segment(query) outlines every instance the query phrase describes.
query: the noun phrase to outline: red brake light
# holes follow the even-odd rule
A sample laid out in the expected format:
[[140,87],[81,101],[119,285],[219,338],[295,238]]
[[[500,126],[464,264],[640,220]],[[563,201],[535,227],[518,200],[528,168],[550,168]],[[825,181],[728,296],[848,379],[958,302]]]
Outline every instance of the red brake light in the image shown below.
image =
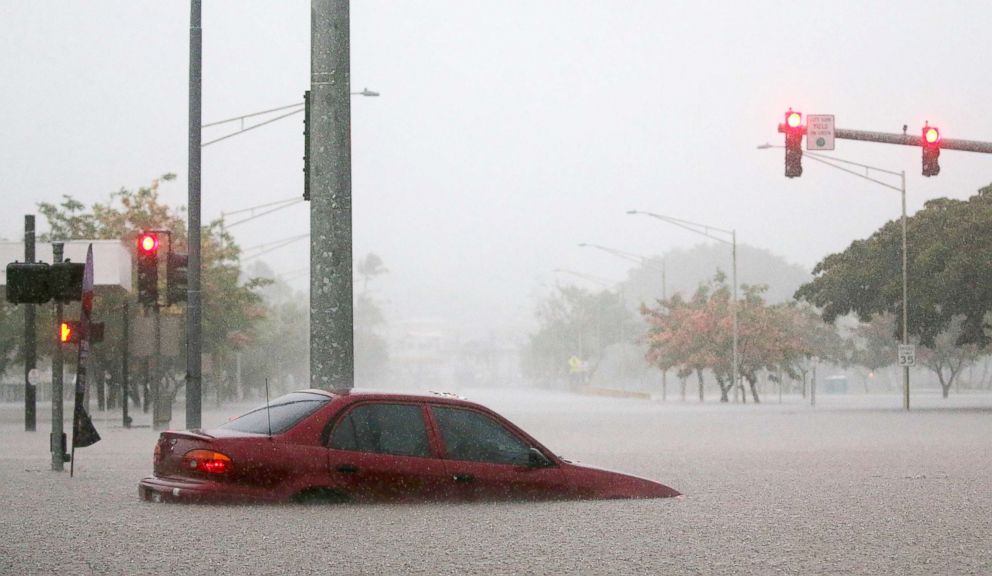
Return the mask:
[[228,472],[232,466],[232,461],[227,455],[209,450],[197,449],[186,453],[183,457],[182,462],[183,467],[190,471],[199,471],[211,474],[222,474]]

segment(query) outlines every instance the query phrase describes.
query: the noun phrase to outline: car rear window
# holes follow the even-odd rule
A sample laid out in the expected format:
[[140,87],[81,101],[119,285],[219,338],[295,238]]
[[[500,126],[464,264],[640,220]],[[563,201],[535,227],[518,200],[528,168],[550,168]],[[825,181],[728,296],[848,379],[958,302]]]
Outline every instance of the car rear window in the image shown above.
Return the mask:
[[278,434],[288,430],[332,399],[320,394],[301,392],[295,392],[275,399],[270,402],[267,410],[264,405],[223,424],[218,428],[243,432],[261,434],[268,434],[271,426],[271,434]]

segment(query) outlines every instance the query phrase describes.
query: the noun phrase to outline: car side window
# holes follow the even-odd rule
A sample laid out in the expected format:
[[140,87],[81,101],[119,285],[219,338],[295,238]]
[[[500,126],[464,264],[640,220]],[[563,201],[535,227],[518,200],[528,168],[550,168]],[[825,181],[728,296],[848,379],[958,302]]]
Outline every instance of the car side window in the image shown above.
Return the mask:
[[439,427],[448,459],[519,465],[527,465],[529,460],[529,446],[497,421],[485,414],[470,410],[440,406],[432,406],[432,410]]
[[409,456],[428,457],[432,456],[421,406],[416,405],[402,404],[371,403],[355,406],[335,427],[331,438],[330,447],[336,449]]

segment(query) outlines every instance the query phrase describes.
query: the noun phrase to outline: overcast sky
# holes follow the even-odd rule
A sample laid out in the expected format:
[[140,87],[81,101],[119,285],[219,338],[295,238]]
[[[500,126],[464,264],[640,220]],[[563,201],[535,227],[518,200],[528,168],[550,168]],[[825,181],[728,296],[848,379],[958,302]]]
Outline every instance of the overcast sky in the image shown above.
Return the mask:
[[[898,193],[806,160],[802,179],[784,178],[782,150],[756,150],[762,142],[783,143],[775,128],[787,108],[835,115],[838,128],[917,133],[927,119],[947,137],[991,141],[990,10],[988,2],[704,2],[356,1],[351,7],[352,89],[378,90],[382,97],[352,99],[355,257],[376,251],[391,272],[377,283],[390,320],[417,317],[447,318],[468,333],[528,323],[536,296],[555,281],[554,268],[567,268],[620,280],[628,266],[624,261],[576,246],[583,241],[647,255],[703,241],[689,232],[624,211],[635,208],[737,230],[739,241],[774,252],[808,268],[899,215]],[[167,171],[180,176],[162,190],[167,201],[186,205],[189,2],[175,1],[0,2],[0,127],[0,237],[21,238],[24,214],[67,193],[89,205],[121,187],[136,188]],[[309,85],[309,2],[204,0],[204,122],[301,101]],[[302,194],[302,118],[297,116],[203,149],[203,221],[238,209]],[[992,157],[945,150],[939,178],[922,178],[918,148],[839,141],[834,156],[907,172],[908,210],[917,211],[929,197],[965,198],[992,181]],[[308,231],[308,204],[299,205],[232,229],[243,248]],[[309,246],[304,240],[264,256],[275,271],[290,274],[307,267]],[[211,128],[203,139],[224,134]]]

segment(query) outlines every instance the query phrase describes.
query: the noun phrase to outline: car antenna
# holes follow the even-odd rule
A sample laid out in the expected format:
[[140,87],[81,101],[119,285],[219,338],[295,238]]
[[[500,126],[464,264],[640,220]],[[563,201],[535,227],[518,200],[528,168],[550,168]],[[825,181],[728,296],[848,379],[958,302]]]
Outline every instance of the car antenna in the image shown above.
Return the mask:
[[268,424],[268,434],[270,441],[272,437],[270,408],[269,397],[269,390],[268,379],[266,376],[265,380],[266,398],[266,409]]

